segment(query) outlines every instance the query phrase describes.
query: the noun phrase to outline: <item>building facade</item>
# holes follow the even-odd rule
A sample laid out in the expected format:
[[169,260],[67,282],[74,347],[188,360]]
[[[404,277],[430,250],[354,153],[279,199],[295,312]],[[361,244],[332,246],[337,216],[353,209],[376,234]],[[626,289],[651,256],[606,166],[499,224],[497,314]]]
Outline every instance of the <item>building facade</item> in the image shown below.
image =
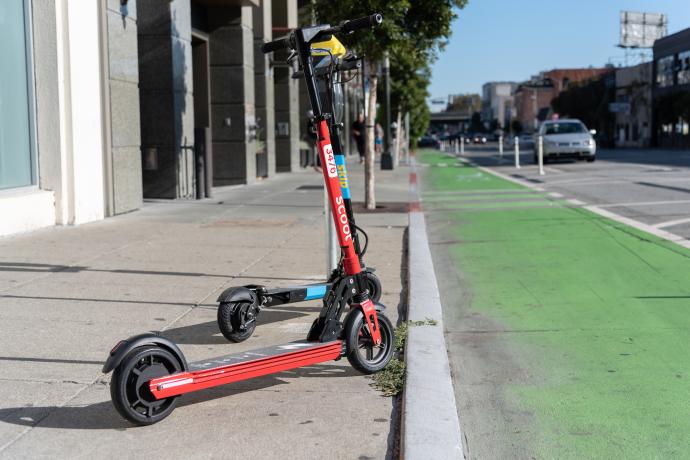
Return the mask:
[[616,85],[615,94],[615,104],[611,105],[610,110],[615,113],[615,147],[648,147],[651,142],[652,82],[652,63],[648,62],[635,66],[616,69],[615,78]]
[[514,105],[513,96],[518,84],[514,82],[490,82],[483,85],[482,92],[482,109],[481,114],[482,120],[487,129],[491,129],[493,123],[497,129],[509,129],[511,119],[515,116],[513,109]]
[[145,198],[187,199],[204,196],[210,187],[248,183],[299,167],[299,154],[296,139],[299,134],[299,88],[287,69],[277,65],[285,55],[270,59],[259,50],[263,43],[272,39],[274,31],[281,35],[297,24],[297,0],[3,0],[0,4],[0,83],[0,236],[52,225],[75,225],[139,209]]
[[556,69],[542,72],[529,80],[519,84],[515,92],[515,101],[516,117],[526,132],[535,132],[540,122],[545,120],[551,113],[551,101],[572,84],[599,77],[612,71],[612,68],[573,68],[571,69]]
[[653,65],[653,118],[652,140],[655,145],[665,147],[690,148],[690,28],[689,28],[655,41],[653,49],[654,60]]

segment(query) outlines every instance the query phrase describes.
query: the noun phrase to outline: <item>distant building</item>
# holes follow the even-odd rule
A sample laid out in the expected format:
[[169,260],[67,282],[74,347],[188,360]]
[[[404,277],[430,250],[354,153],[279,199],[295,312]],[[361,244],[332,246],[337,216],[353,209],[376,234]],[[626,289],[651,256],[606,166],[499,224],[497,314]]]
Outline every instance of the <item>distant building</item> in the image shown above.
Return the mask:
[[570,84],[585,81],[612,72],[611,68],[576,68],[572,69],[558,69],[542,72],[525,82],[519,84],[515,92],[514,101],[517,118],[526,132],[533,132],[545,116],[549,116],[552,100],[569,87]]
[[615,103],[610,105],[610,111],[615,113],[615,147],[649,147],[651,140],[652,86],[652,63],[648,62],[634,66],[616,69],[615,79],[616,83],[615,96]]
[[516,82],[489,82],[483,85],[482,104],[481,118],[486,127],[490,128],[493,121],[496,120],[499,129],[509,129],[510,122],[513,117],[513,94],[518,85]]
[[652,140],[655,145],[666,147],[690,148],[690,135],[688,109],[690,105],[690,27],[674,34],[665,37],[656,41],[653,48],[654,61],[653,66],[653,88],[652,92],[653,102],[653,118]]

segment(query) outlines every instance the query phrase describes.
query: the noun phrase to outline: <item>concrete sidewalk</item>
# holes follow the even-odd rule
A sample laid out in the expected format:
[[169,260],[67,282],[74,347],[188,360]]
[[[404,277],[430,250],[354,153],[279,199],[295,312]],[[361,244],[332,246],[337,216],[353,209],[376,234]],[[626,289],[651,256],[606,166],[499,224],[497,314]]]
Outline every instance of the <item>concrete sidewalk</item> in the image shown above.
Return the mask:
[[[109,377],[99,372],[109,350],[119,339],[150,330],[159,330],[179,344],[189,361],[304,338],[321,302],[310,302],[263,311],[255,336],[241,344],[230,344],[220,335],[216,323],[216,296],[227,286],[255,283],[277,286],[314,282],[325,278],[325,252],[322,178],[312,170],[282,175],[266,182],[216,191],[214,198],[202,201],[151,202],[138,212],[87,225],[48,229],[0,240],[0,458],[131,457],[166,458],[187,456],[210,458],[385,458],[396,446],[392,401],[369,386],[370,379],[357,373],[343,360],[184,395],[171,417],[152,427],[132,428],[113,410],[109,393]],[[394,172],[376,170],[377,200],[390,207],[356,215],[358,225],[369,233],[371,241],[366,259],[381,278],[388,315],[395,324],[403,304],[401,270],[407,215],[408,168],[399,166]],[[362,201],[363,173],[360,164],[349,164],[354,201]]]

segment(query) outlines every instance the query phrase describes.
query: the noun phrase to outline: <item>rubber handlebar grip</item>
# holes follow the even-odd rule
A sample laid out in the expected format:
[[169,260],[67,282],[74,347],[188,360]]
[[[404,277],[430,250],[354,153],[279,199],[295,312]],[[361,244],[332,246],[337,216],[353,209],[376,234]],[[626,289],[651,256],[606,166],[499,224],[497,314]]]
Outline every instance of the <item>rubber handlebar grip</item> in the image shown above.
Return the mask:
[[346,33],[352,32],[356,30],[370,28],[375,27],[381,24],[383,20],[382,14],[376,13],[369,16],[357,19],[351,20],[346,22],[341,26],[341,30]]
[[261,47],[261,51],[265,54],[285,49],[289,47],[289,39],[287,37],[265,43]]

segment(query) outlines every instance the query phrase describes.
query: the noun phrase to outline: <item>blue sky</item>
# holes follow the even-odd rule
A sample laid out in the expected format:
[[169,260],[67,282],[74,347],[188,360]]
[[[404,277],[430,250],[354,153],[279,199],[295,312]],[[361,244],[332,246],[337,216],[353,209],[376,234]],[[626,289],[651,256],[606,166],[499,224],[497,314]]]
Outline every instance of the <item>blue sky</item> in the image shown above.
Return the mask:
[[459,12],[459,17],[454,23],[450,42],[433,65],[432,81],[429,89],[432,97],[446,98],[448,94],[472,92],[480,93],[482,84],[488,81],[512,80],[521,81],[540,71],[559,67],[602,66],[613,57],[621,61],[625,51],[615,46],[619,40],[619,13],[623,10],[666,13],[669,18],[669,34],[690,27],[690,0],[469,0],[469,5]]

